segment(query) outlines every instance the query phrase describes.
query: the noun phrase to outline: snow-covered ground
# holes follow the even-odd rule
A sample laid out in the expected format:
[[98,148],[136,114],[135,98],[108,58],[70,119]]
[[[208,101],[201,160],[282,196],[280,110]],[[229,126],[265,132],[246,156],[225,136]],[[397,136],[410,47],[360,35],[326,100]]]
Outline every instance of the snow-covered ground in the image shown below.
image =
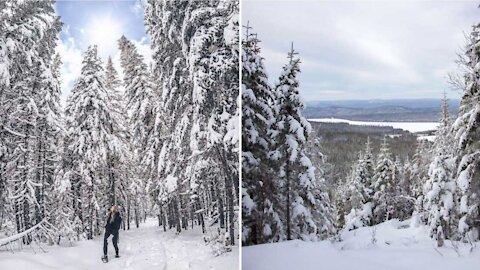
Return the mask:
[[439,122],[378,122],[356,121],[333,118],[318,118],[316,119],[308,119],[308,121],[316,122],[331,123],[347,123],[351,125],[375,126],[391,126],[394,128],[402,129],[413,133],[425,131],[436,130]]
[[150,270],[154,269],[175,270],[191,269],[202,270],[214,270],[238,269],[238,247],[234,247],[232,251],[218,256],[214,255],[210,246],[206,246],[202,239],[201,233],[199,229],[183,231],[180,235],[176,235],[173,230],[165,232],[158,227],[155,219],[148,219],[140,228],[127,231],[121,230],[119,240],[120,258],[114,258],[114,252],[110,236],[109,243],[109,263],[104,264],[100,259],[102,255],[103,238],[99,238],[89,241],[80,241],[72,247],[46,247],[48,253],[43,253],[36,248],[36,255],[31,248],[26,247],[21,251],[17,251],[13,254],[0,247],[0,269],[29,270],[52,270],[57,269],[80,270],[113,269]]
[[[445,242],[445,247],[436,248],[436,242],[430,239],[424,226],[410,226],[411,221],[400,222],[394,219],[376,226],[376,243],[372,243],[372,228],[363,228],[341,234],[343,241],[333,243],[329,241],[313,242],[304,242],[297,240],[279,243],[254,246],[243,248],[242,261],[244,270],[290,270],[294,269],[311,270],[324,269],[333,270],[445,270],[457,269],[465,270],[480,270],[480,247],[476,247],[471,251],[471,244]],[[458,245],[457,252],[454,246]]]

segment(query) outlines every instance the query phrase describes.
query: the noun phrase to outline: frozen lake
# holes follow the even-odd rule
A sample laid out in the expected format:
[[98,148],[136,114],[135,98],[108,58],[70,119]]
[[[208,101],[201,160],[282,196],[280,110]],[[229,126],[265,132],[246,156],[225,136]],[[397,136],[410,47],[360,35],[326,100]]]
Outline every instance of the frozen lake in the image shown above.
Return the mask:
[[359,121],[355,121],[343,119],[331,118],[317,118],[315,119],[307,119],[312,122],[335,123],[347,123],[351,125],[375,126],[390,126],[394,128],[402,129],[413,133],[434,130],[438,127],[438,122],[377,122]]

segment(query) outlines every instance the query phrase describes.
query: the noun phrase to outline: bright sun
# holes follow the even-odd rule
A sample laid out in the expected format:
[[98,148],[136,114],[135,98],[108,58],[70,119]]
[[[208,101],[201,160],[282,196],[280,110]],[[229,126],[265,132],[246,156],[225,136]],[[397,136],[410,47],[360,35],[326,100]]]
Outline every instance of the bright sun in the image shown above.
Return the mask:
[[122,27],[120,24],[120,20],[116,20],[116,19],[109,16],[105,16],[101,17],[100,16],[96,17],[93,17],[88,25],[85,30],[86,40],[89,44],[95,44],[99,46],[99,51],[103,54],[110,54],[116,51],[117,45],[117,40],[121,37],[122,33]]

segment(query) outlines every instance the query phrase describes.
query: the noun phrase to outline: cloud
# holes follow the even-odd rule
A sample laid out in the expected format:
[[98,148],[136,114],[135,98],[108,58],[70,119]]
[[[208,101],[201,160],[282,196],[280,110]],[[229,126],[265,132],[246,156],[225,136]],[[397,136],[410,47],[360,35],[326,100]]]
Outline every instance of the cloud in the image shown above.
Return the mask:
[[65,104],[66,99],[70,92],[72,88],[77,77],[80,75],[82,63],[82,52],[78,49],[74,37],[67,37],[67,38],[58,40],[56,51],[60,54],[63,63],[61,73],[62,85],[61,83],[62,94],[61,98],[62,104]]
[[[456,54],[464,43],[463,32],[471,30],[470,26],[478,20],[478,8],[473,2],[457,1],[436,2],[432,1],[277,1],[245,1],[243,5],[242,18],[245,24],[248,20],[262,42],[260,46],[272,82],[276,80],[287,60],[286,55],[292,41],[300,53],[302,74],[300,78],[302,95],[308,100],[317,99],[338,99],[338,93],[328,92],[332,89],[342,89],[345,93],[343,99],[394,98],[409,95],[417,97],[440,97],[442,92],[449,87],[445,78],[447,74],[455,69]],[[457,98],[458,93],[451,93]]]
[[138,16],[139,17],[143,17],[143,8],[141,0],[134,0],[134,4],[130,7],[130,9],[134,15]]

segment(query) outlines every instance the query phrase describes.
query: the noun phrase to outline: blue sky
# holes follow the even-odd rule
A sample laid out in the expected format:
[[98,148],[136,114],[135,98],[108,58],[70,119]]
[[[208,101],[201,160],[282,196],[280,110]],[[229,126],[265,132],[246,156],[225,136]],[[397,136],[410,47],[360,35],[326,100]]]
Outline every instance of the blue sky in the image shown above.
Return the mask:
[[301,58],[300,92],[305,101],[322,100],[416,98],[441,98],[444,89],[450,98],[460,98],[460,92],[452,90],[447,81],[448,74],[458,69],[454,62],[465,43],[464,33],[468,33],[474,23],[480,21],[478,1],[363,1],[260,1],[244,0],[242,6],[242,18],[244,25],[248,20],[261,41],[262,52],[271,81],[275,82],[287,60],[286,55],[292,41]]
[[145,57],[147,62],[151,61],[151,56],[148,37],[145,32],[143,17],[143,8],[140,1],[133,0],[127,1],[102,1],[57,1],[56,6],[57,14],[61,16],[61,19],[64,24],[61,34],[57,50],[61,55],[64,63],[62,69],[62,100],[64,101],[70,92],[75,79],[79,76],[81,67],[82,54],[90,45],[97,44],[100,55],[106,63],[107,56],[111,56],[119,73],[121,73],[119,62],[119,53],[117,44],[117,40],[123,35],[132,40],[137,46],[139,50]]

